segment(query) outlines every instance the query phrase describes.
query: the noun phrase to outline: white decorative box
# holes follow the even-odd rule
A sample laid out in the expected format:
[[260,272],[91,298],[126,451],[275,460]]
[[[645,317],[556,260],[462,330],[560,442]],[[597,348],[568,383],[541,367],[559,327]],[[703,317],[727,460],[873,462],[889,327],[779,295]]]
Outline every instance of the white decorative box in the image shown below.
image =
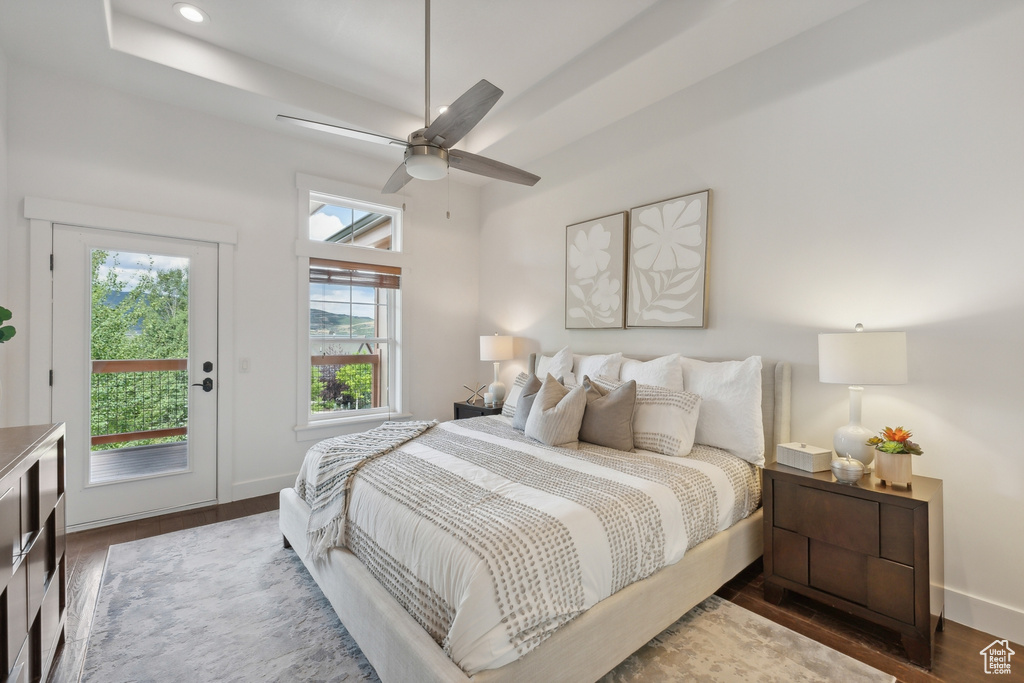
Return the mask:
[[817,472],[829,470],[833,451],[804,443],[787,443],[777,445],[776,454],[778,463],[784,465],[811,472]]

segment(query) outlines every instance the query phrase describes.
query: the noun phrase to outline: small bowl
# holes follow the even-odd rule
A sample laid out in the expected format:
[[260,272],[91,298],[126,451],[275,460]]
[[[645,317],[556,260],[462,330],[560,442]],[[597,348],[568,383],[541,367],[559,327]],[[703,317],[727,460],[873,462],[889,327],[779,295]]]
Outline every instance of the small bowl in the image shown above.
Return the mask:
[[851,485],[859,481],[863,475],[865,470],[864,465],[859,461],[848,457],[837,458],[831,462],[831,469],[833,474],[839,483]]

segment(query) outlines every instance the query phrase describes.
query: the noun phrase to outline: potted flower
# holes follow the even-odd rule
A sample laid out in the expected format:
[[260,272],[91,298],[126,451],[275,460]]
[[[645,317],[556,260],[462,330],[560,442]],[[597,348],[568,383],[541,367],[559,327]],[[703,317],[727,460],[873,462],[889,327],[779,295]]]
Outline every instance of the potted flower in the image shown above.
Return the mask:
[[912,476],[911,455],[921,455],[923,452],[920,446],[910,440],[912,433],[901,426],[894,429],[886,427],[876,436],[868,440],[867,444],[873,446],[877,452],[876,457],[875,473],[882,485],[900,483],[911,488]]

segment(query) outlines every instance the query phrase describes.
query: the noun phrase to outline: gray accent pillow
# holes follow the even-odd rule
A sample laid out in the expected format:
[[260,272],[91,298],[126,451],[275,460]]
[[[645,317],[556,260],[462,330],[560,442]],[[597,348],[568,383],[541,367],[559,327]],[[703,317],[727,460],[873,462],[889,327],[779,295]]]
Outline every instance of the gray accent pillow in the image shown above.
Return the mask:
[[[686,456],[692,449],[702,400],[700,395],[687,392],[674,392],[662,387],[643,384],[638,384],[635,410],[633,418],[633,442],[634,448],[672,456]],[[593,383],[610,392],[619,386],[619,382],[611,381],[604,378],[594,378]]]
[[578,439],[585,442],[607,447],[622,451],[632,451],[634,444],[633,422],[637,395],[637,383],[632,380],[623,383],[612,389],[605,389],[591,381],[588,375],[583,377],[583,385],[587,399]]
[[548,445],[577,449],[581,422],[586,408],[586,394],[582,385],[569,389],[560,384],[555,378],[548,374],[536,396],[525,426],[526,435]]
[[524,383],[514,411],[512,426],[515,430],[525,431],[525,426],[535,400],[538,391],[540,390],[542,383],[535,375],[531,374]]
[[506,417],[513,418],[515,414],[519,398],[522,392],[522,389],[529,377],[533,376],[521,371],[517,376],[509,392],[503,405],[501,414]]

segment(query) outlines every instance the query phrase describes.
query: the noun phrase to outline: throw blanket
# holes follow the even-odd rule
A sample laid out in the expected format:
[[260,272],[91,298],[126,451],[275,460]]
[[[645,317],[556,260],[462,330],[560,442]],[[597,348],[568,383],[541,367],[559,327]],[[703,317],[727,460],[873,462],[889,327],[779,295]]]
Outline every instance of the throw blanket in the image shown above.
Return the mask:
[[354,475],[367,462],[393,450],[413,438],[420,435],[438,423],[433,421],[388,422],[365,432],[334,437],[317,443],[307,452],[295,484],[295,490],[312,510],[307,527],[307,533],[313,557],[324,557],[331,547],[346,545],[346,519],[348,504],[348,495]]

